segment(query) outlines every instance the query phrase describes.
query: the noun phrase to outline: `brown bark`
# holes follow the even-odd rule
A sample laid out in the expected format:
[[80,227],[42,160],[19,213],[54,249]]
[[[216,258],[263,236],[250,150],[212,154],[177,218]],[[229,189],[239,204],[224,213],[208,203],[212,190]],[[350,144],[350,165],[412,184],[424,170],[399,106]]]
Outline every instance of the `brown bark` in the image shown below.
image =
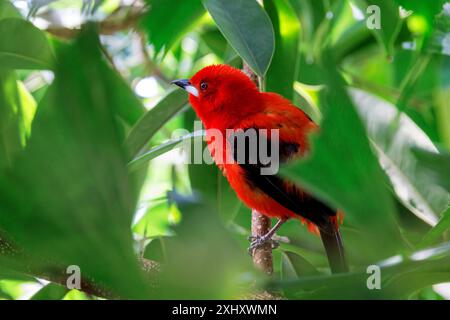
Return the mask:
[[[253,262],[258,269],[269,275],[273,273],[273,267],[272,246],[270,242],[268,242],[257,249],[253,250]],[[270,230],[271,226],[271,219],[263,215],[256,210],[252,210],[252,237],[262,236],[266,234]]]
[[[272,248],[271,243],[267,243],[262,246],[254,250],[253,251],[252,256],[254,265],[260,270],[267,274],[271,275],[273,272],[273,265]],[[271,219],[263,215],[256,210],[252,210],[252,224],[251,229],[253,237],[263,236],[270,230],[271,226]],[[244,73],[248,75],[256,85],[259,85],[258,77],[244,61],[243,69]]]

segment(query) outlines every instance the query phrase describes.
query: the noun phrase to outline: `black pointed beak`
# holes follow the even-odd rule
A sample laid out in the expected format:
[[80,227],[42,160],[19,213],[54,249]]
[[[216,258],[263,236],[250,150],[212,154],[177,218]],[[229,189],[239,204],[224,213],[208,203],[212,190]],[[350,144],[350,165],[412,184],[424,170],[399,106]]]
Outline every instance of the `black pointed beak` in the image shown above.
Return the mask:
[[171,84],[174,84],[178,86],[183,89],[186,89],[187,86],[192,86],[188,79],[180,79],[172,81],[171,80]]
[[199,95],[199,93],[197,89],[192,85],[188,79],[178,79],[180,80],[175,80],[171,82],[171,83],[176,85],[185,90],[191,95],[198,97]]

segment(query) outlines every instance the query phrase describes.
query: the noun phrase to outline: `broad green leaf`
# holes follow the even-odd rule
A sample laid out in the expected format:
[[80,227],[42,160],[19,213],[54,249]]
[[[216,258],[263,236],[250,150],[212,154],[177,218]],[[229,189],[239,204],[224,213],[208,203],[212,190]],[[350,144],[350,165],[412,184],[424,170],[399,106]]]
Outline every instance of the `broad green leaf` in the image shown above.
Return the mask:
[[410,300],[445,300],[445,298],[440,294],[434,290],[433,286],[428,286],[416,292],[412,295],[407,298]]
[[[282,172],[286,176],[296,181],[310,192],[336,209],[341,209],[345,214],[345,220],[361,232],[359,239],[352,244],[359,245],[365,243],[366,257],[357,257],[365,260],[376,257],[384,257],[394,254],[402,245],[396,223],[396,212],[393,200],[384,184],[384,176],[370,147],[368,138],[366,136],[364,127],[358,115],[345,91],[339,78],[331,72],[333,66],[329,64],[329,79],[325,110],[320,132],[312,137],[312,146],[309,156],[286,168]],[[378,241],[381,233],[384,241]]]
[[170,92],[154,107],[141,117],[141,118],[133,127],[130,131],[126,139],[125,144],[129,152],[130,158],[134,158],[150,140],[158,130],[183,108],[187,103],[187,95],[185,91],[180,89],[177,89]]
[[417,291],[425,288],[432,285],[440,283],[448,282],[450,276],[450,272],[438,272],[440,271],[432,272],[420,272],[411,271],[400,275],[393,280],[388,284],[388,288],[391,292],[390,293],[390,299],[406,299],[412,294]]
[[199,1],[172,0],[169,6],[167,0],[146,0],[150,7],[148,13],[142,18],[142,26],[149,35],[149,41],[154,45],[156,54],[157,54],[164,49],[165,53],[186,33],[190,30],[190,29],[201,17],[205,13],[204,9]]
[[450,192],[450,154],[447,150],[442,150],[438,153],[425,150],[421,149],[414,149],[412,150],[418,162],[417,164],[420,171],[422,171],[424,178],[435,184],[440,186],[449,192]]
[[[24,282],[32,282],[36,280],[35,278],[31,276],[24,273],[22,273],[9,269],[5,269],[2,267],[4,266],[0,267],[0,279],[5,280],[3,279],[12,280],[18,280]],[[2,250],[4,250],[4,243],[0,242],[0,246],[2,247]]]
[[227,48],[227,42],[218,29],[214,28],[215,29],[209,29],[204,31],[201,35],[202,40],[204,41],[211,51],[219,57],[223,58],[225,55]]
[[0,169],[12,166],[15,158],[22,150],[30,133],[31,124],[36,108],[36,104],[33,98],[24,87],[17,79],[15,73],[11,71],[0,71]]
[[[194,190],[201,193],[204,197],[206,201],[210,203],[223,219],[227,223],[231,223],[239,212],[242,210],[247,210],[243,206],[221,171],[217,167],[215,164],[208,164],[204,163],[198,164],[191,163],[188,167],[191,187]],[[248,217],[250,217],[250,210],[247,208],[248,213]]]
[[448,107],[448,103],[450,100],[450,59],[445,59],[444,57],[443,62],[441,68],[440,66],[441,72],[439,77],[441,87],[442,89],[438,90],[435,99],[435,112],[437,117],[437,121],[436,126],[443,144],[447,147],[447,150],[450,150],[450,108]]
[[116,107],[117,109],[115,110],[120,117],[122,119],[130,126],[134,126],[138,121],[145,113],[145,108],[140,100],[131,89],[124,79],[115,71],[109,69],[105,75],[109,80],[115,86],[115,90],[119,93],[117,98],[119,99],[117,102]]
[[244,288],[239,280],[245,272],[247,276],[251,275],[250,261],[245,250],[239,247],[220,221],[217,211],[211,206],[196,195],[186,196],[171,192],[171,199],[177,206],[182,214],[181,222],[175,229],[176,237],[171,238],[166,247],[167,261],[160,279],[160,289],[158,293],[158,299],[225,299],[240,296]]
[[286,98],[292,100],[293,96],[293,88],[294,82],[297,78],[298,64],[297,66],[299,41],[300,33],[300,25],[296,15],[288,0],[265,0],[264,6],[268,14],[271,19],[275,34],[275,50],[273,58],[266,77],[266,90],[272,92],[276,92],[282,95]]
[[9,300],[14,300],[14,299],[9,293],[5,292],[0,288],[0,300],[4,300],[2,299]]
[[303,257],[295,253],[287,251],[282,251],[282,258],[281,262],[282,264],[281,271],[281,275],[282,279],[296,279],[304,276],[313,274],[317,274],[318,272],[314,266]]
[[0,229],[26,253],[30,261],[26,267],[32,270],[47,270],[75,265],[79,266],[84,280],[95,279],[96,283],[123,297],[140,298],[146,297],[148,288],[133,252],[133,240],[130,227],[136,200],[132,191],[132,183],[126,167],[126,151],[121,140],[115,111],[121,98],[116,83],[108,78],[109,68],[102,57],[97,36],[88,30],[83,30],[79,39],[69,46],[61,49],[58,55],[58,64],[55,70],[55,79],[41,103],[33,123],[32,135],[22,156],[9,173],[0,177]]
[[13,18],[0,20],[0,65],[2,68],[19,69],[52,69],[54,66],[54,57],[48,41],[44,33],[29,22],[21,19]]
[[133,232],[140,235],[144,237],[158,237],[163,235],[167,235],[171,234],[171,225],[175,222],[175,218],[174,207],[170,206],[166,198],[162,201],[158,201],[148,206],[142,216],[135,223],[132,228]]
[[53,283],[49,283],[42,288],[31,297],[30,300],[62,300],[67,293],[68,293],[69,289],[61,285]]
[[450,229],[450,208],[449,208],[443,213],[442,217],[438,223],[424,236],[422,240],[419,244],[418,247],[422,248],[431,245],[435,244],[442,236],[446,231]]
[[294,97],[293,101],[295,105],[299,106],[315,123],[320,123],[322,116],[318,106],[319,95],[324,86],[314,86],[306,85],[297,81],[294,84]]
[[0,291],[4,298],[14,300],[18,300],[23,294],[23,290],[22,285],[27,283],[36,284],[35,280],[29,282],[25,282],[14,280],[0,280]]
[[166,263],[167,261],[165,249],[166,245],[167,245],[166,242],[172,240],[168,237],[158,237],[151,240],[151,241],[145,248],[144,254],[144,258],[155,261],[160,261],[158,262]]
[[63,300],[88,300],[92,299],[90,296],[83,292],[75,289],[74,289],[72,290],[71,290],[65,295]]
[[380,163],[386,172],[394,188],[395,193],[400,201],[417,216],[429,224],[434,225],[442,211],[446,209],[449,202],[450,196],[445,190],[431,183],[418,172],[417,162],[410,148],[420,148],[437,154],[435,146],[422,130],[406,115],[398,112],[395,106],[384,100],[362,90],[352,89],[350,92],[352,99],[372,141],[375,149],[378,154]]
[[20,13],[12,3],[8,0],[0,0],[0,20],[7,18],[20,18],[22,17]]
[[[293,252],[286,251],[282,251],[281,254],[281,272],[280,270],[282,280],[287,280],[298,279],[305,276],[319,274],[315,267],[307,260],[302,256]],[[283,290],[285,296],[295,296],[295,289],[291,291],[290,287]]]
[[333,47],[333,53],[337,61],[341,61],[345,57],[372,45],[377,40],[371,41],[372,32],[367,26],[366,19],[364,19],[364,13],[350,2],[346,0],[347,1],[341,1],[335,10],[333,15],[336,16],[333,20],[337,20],[333,24],[327,37],[328,37],[331,42],[331,46]]
[[203,131],[198,131],[185,135],[179,138],[173,139],[163,143],[136,157],[128,163],[128,167],[133,171],[136,170],[158,156],[167,152],[179,146],[183,142],[190,143],[190,140],[194,138],[201,138],[205,135]]
[[372,32],[374,36],[382,47],[388,56],[392,58],[394,51],[394,43],[400,31],[403,22],[400,17],[398,5],[396,5],[394,1],[373,0],[369,1],[363,0],[350,0],[349,4],[354,7],[354,10],[358,10],[365,20],[366,24]]
[[369,290],[367,284],[369,275],[365,268],[344,274],[326,275],[316,275],[306,276],[296,279],[291,279],[279,281],[273,281],[268,284],[268,288],[277,289],[283,289],[291,298],[304,299],[406,299],[413,292],[421,289],[429,285],[448,281],[450,274],[450,248],[448,243],[441,246],[427,249],[403,256],[397,255],[378,263],[371,264],[380,266],[381,280],[381,289]]
[[250,67],[253,71],[261,77],[265,75],[272,59],[274,51],[274,31],[270,19],[264,10],[256,1],[240,0],[231,1],[225,0],[202,0],[203,4],[214,20],[219,29],[230,44],[234,49]]
[[326,16],[326,12],[325,3],[312,0],[289,0],[290,4],[294,9],[297,16],[301,24],[302,39],[303,41],[302,45],[308,47],[312,45],[313,41],[314,34],[319,27],[321,23]]
[[[138,120],[142,117],[146,110],[141,101],[136,95],[125,80],[117,70],[111,69],[107,69],[104,76],[113,87],[114,85],[114,91],[118,93],[117,98],[118,99],[114,110],[119,118],[124,121],[125,124],[131,127],[135,125]],[[69,44],[54,38],[52,39],[56,53],[63,49],[68,50]],[[108,59],[105,56],[104,59]]]

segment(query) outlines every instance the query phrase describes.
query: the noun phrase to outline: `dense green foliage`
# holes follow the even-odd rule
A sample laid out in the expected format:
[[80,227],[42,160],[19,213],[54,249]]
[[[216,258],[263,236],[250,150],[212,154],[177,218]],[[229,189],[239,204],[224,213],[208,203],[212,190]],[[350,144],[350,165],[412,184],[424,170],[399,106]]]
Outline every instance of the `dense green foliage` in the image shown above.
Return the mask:
[[[109,0],[46,0],[16,1],[0,0],[0,299],[95,299],[100,293],[90,287],[104,288],[107,297],[136,298],[238,298],[258,288],[271,288],[288,298],[442,299],[436,284],[450,282],[450,57],[450,3],[440,0],[390,0],[376,1],[354,0],[170,0],[123,1]],[[186,93],[169,85],[171,79],[189,77],[206,65],[222,62],[241,68],[244,62],[258,75],[262,87],[285,96],[321,125],[321,130],[312,137],[312,149],[308,157],[281,169],[282,173],[331,206],[346,213],[341,229],[352,272],[331,276],[320,240],[297,221],[289,221],[277,233],[290,240],[274,250],[274,275],[269,278],[255,270],[246,251],[250,229],[250,210],[241,204],[215,165],[186,163],[187,154],[178,147],[202,138],[202,132],[193,126],[195,115],[188,105]],[[64,288],[68,265],[79,265],[83,281],[81,291]],[[142,269],[138,257],[162,263],[157,287]],[[367,265],[381,266],[381,290],[367,289]],[[73,25],[61,25],[61,21],[70,20],[67,12],[75,16]],[[184,134],[174,136],[176,129],[184,129]]]

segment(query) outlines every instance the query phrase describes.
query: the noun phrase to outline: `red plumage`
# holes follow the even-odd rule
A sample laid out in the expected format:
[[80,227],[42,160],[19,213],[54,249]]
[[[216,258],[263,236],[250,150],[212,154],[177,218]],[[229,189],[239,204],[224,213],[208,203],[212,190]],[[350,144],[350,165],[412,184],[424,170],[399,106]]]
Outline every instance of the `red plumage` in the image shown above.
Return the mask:
[[[279,129],[280,154],[284,156],[283,161],[288,161],[305,155],[309,151],[308,134],[319,127],[301,110],[295,106],[288,100],[277,94],[260,92],[255,84],[241,71],[226,65],[213,65],[205,68],[196,73],[190,81],[180,80],[173,82],[191,92],[189,100],[207,130],[207,139],[209,148],[216,163],[221,169],[238,196],[246,205],[269,217],[275,217],[282,220],[296,218],[308,223],[309,230],[321,234],[332,268],[337,272],[346,271],[346,266],[335,211],[306,193],[294,183],[279,176],[266,177],[255,173],[252,167],[233,162],[233,150],[224,145],[217,145],[209,130],[214,129],[224,136],[228,134],[227,129]],[[220,159],[227,159],[224,164]],[[270,140],[270,136],[265,138]]]
[[[292,155],[293,159],[301,156],[309,149],[307,134],[317,127],[308,117],[305,113],[295,106],[288,100],[275,93],[261,93],[253,82],[241,71],[225,65],[214,65],[205,68],[198,72],[191,80],[192,85],[199,87],[201,82],[207,83],[208,88],[197,97],[190,95],[190,102],[206,129],[219,129],[224,136],[227,129],[259,128],[268,129],[279,129],[279,141],[299,143],[300,147],[300,153]],[[266,194],[248,183],[244,177],[243,169],[236,163],[226,163],[223,165],[219,165],[238,196],[246,205],[268,216],[282,219],[291,218],[301,218],[300,214],[292,212]],[[207,137],[210,149],[217,156],[213,141]],[[224,158],[231,158],[224,147],[222,151]],[[287,181],[285,185],[289,186],[291,182]],[[311,224],[310,231],[315,229]]]

